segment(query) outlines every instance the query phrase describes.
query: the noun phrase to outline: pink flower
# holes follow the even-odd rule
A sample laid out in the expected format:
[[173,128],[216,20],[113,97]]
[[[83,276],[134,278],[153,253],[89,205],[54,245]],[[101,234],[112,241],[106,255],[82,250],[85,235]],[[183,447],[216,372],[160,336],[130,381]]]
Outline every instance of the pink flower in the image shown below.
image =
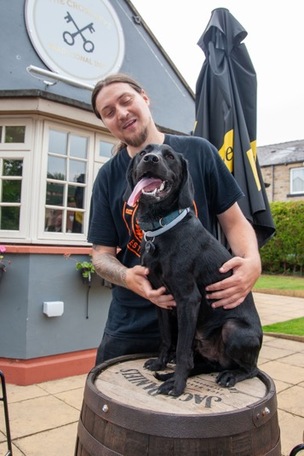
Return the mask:
[[4,245],[0,245],[0,253],[2,253],[6,252],[6,247]]

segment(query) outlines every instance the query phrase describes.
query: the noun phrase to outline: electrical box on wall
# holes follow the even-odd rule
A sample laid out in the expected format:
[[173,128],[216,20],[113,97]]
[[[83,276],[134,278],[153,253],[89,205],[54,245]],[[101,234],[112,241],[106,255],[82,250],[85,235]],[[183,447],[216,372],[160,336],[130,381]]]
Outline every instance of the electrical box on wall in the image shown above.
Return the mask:
[[60,301],[53,301],[51,302],[43,302],[43,313],[49,317],[55,317],[62,316],[64,312],[64,302]]

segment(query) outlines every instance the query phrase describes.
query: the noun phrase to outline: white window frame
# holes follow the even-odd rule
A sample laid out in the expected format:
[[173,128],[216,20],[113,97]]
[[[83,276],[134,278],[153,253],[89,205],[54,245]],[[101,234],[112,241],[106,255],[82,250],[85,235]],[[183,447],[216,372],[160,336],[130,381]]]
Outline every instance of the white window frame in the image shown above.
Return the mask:
[[0,126],[4,127],[11,126],[25,126],[25,139],[23,143],[10,143],[0,142],[0,152],[13,150],[14,151],[18,150],[29,151],[31,150],[33,130],[33,124],[32,119],[24,117],[25,118],[19,117],[15,118],[11,117],[4,117],[6,118],[0,116]]
[[23,160],[21,196],[20,207],[19,230],[6,230],[0,229],[0,233],[1,239],[6,239],[10,241],[14,240],[29,239],[29,224],[28,209],[30,206],[31,194],[30,181],[32,162],[32,155],[33,121],[27,117],[22,118],[22,117],[15,118],[11,117],[0,117],[0,126],[25,126],[25,139],[23,143],[0,143],[0,158],[3,159]]
[[[94,136],[90,130],[61,123],[53,122],[45,120],[44,122],[42,148],[41,159],[41,168],[40,193],[38,215],[38,241],[48,241],[48,243],[53,243],[82,244],[86,241],[87,235],[90,199],[92,186],[92,179]],[[84,215],[84,220],[83,233],[55,232],[51,232],[45,231],[46,182],[48,158],[49,131],[51,130],[73,134],[86,137],[88,141],[87,145],[88,149],[87,160],[87,178],[84,205],[85,210]]]
[[295,167],[290,169],[290,194],[293,195],[300,195],[304,194],[304,190],[299,191],[295,191],[293,187],[294,187],[294,178],[293,176],[295,171],[297,171],[301,170],[303,174],[303,181],[304,179],[304,167]]
[[[31,243],[51,245],[77,245],[81,246],[88,245],[87,237],[90,203],[93,184],[99,168],[112,157],[99,156],[99,145],[100,141],[111,143],[115,145],[116,141],[110,134],[96,131],[96,127],[92,127],[66,121],[52,119],[36,115],[30,116],[0,116],[0,126],[26,126],[24,143],[0,143],[0,159],[23,159],[23,166],[20,217],[19,230],[0,230],[0,243],[16,242],[21,243]],[[84,206],[85,211],[83,233],[45,232],[46,178],[47,174],[49,129],[65,132],[70,132],[78,136],[84,136],[88,138],[87,179]]]
[[110,136],[99,134],[97,133],[95,136],[95,141],[94,148],[95,152],[94,157],[94,180],[95,180],[99,170],[102,166],[102,165],[112,158],[110,157],[104,156],[100,156],[99,153],[99,148],[100,142],[106,142],[113,145],[113,147],[114,147],[116,143],[114,138]]

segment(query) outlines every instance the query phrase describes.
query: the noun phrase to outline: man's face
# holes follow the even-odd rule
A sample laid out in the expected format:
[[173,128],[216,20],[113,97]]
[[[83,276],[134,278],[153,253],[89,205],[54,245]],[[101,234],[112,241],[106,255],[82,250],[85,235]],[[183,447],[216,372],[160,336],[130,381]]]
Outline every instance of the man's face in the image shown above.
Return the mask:
[[149,126],[152,121],[149,106],[149,99],[143,90],[140,94],[136,91],[127,83],[114,83],[103,88],[98,95],[96,99],[96,107],[101,117],[104,124],[113,135],[118,139],[133,147],[141,147],[147,138],[149,133]]

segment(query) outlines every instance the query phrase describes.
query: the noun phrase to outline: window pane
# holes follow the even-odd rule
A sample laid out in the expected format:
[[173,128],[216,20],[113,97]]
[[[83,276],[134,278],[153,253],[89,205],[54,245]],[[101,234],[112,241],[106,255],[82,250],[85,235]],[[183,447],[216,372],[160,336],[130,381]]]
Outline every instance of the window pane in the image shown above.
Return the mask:
[[68,206],[71,207],[83,208],[84,194],[85,188],[83,187],[77,186],[79,187],[73,186],[69,186],[68,189]]
[[49,152],[62,155],[66,155],[67,151],[67,135],[66,133],[53,130],[49,130]]
[[3,128],[4,127],[0,126],[0,142],[4,141],[2,139],[2,132]]
[[65,158],[61,158],[52,156],[48,156],[48,173],[47,177],[50,178],[58,180],[65,180],[67,175],[66,168],[67,161]]
[[3,207],[1,208],[0,209],[0,229],[3,230],[19,230],[20,208],[18,207]]
[[2,193],[2,202],[9,202],[20,203],[21,199],[21,184],[22,184],[21,180],[3,180]]
[[83,221],[84,213],[79,211],[75,211],[74,214],[72,228],[72,232],[75,233],[83,233]]
[[297,169],[292,169],[292,192],[299,193],[304,193],[304,168],[301,168]]
[[86,168],[86,162],[73,160],[70,160],[69,163],[69,182],[79,182],[78,179],[82,177],[80,176],[85,176]]
[[25,126],[6,126],[5,131],[5,143],[24,143],[25,139]]
[[63,212],[59,210],[55,210],[46,208],[45,215],[45,231],[58,232],[62,232],[62,222]]
[[8,160],[4,159],[3,162],[3,176],[22,176],[23,160]]
[[113,149],[114,145],[111,143],[100,141],[99,146],[99,156],[104,157],[112,157],[113,155]]
[[59,206],[63,206],[64,204],[64,184],[51,183],[49,182],[47,183],[46,196],[46,204],[51,205]]
[[74,157],[83,158],[87,158],[87,138],[85,137],[76,136],[71,134],[70,137],[70,155]]
[[86,134],[81,135],[75,134],[67,130],[63,133],[54,129],[49,131],[49,144],[47,168],[46,196],[45,203],[45,214],[44,227],[45,231],[57,231],[64,235],[67,233],[84,233],[83,224],[83,219],[86,214],[84,206],[84,194],[86,187],[86,182],[89,138]]

